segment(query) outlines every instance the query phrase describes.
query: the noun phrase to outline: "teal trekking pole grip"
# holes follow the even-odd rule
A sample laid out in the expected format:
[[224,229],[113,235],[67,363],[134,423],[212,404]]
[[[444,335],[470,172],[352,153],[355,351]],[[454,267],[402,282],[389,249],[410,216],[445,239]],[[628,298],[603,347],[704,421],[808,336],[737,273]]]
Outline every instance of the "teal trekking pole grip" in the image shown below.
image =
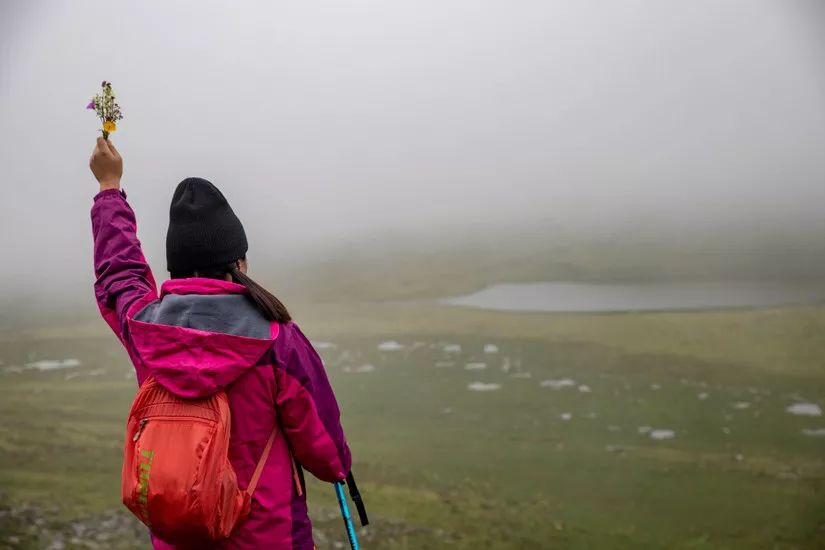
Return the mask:
[[344,491],[344,482],[334,482],[334,486],[339,505],[343,518],[345,527],[349,541],[352,550],[360,550],[352,520]]

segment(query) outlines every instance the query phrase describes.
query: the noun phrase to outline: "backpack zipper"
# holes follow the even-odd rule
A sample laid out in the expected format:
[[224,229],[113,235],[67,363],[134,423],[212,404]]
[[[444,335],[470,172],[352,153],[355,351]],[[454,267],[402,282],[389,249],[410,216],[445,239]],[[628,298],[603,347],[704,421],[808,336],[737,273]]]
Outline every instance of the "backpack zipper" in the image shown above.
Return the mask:
[[143,418],[145,419],[140,420],[139,426],[135,434],[132,439],[133,442],[137,442],[142,431],[149,420],[148,418]]

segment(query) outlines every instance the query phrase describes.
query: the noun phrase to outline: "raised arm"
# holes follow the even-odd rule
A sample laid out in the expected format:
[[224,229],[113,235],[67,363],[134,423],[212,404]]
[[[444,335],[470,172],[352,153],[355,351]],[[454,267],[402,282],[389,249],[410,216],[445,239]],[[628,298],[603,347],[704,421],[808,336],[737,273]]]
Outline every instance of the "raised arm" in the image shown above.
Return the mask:
[[276,370],[277,395],[276,401],[280,422],[298,462],[321,480],[330,482],[344,480],[351,467],[351,456],[340,422],[339,408],[320,359],[310,343],[294,322],[283,326],[276,342],[276,356],[278,363]]
[[127,315],[157,298],[156,284],[150,268],[144,257],[136,232],[136,221],[134,213],[126,200],[126,195],[120,188],[120,180],[122,173],[122,159],[112,143],[99,137],[90,161],[90,168],[100,184],[100,192],[95,196],[91,214],[94,243],[94,265],[96,280],[94,287],[98,306],[104,318],[120,340],[124,343]]

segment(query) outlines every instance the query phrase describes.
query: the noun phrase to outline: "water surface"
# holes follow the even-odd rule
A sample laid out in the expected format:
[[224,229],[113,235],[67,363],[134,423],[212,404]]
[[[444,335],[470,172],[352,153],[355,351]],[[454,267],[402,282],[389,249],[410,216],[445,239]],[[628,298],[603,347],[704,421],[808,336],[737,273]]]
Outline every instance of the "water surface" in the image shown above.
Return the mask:
[[773,283],[735,282],[621,284],[608,284],[561,282],[537,282],[539,283],[497,284],[472,294],[443,299],[444,304],[496,310],[517,311],[582,312],[655,311],[757,307],[825,303],[825,285],[797,285]]

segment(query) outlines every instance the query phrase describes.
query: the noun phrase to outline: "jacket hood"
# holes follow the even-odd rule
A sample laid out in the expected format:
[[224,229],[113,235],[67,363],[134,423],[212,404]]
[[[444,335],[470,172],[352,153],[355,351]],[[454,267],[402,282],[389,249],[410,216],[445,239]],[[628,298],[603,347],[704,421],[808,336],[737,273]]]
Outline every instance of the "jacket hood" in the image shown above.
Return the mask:
[[265,319],[246,295],[245,287],[231,282],[200,278],[171,279],[162,285],[160,299],[147,305],[128,321],[132,341],[138,354],[149,374],[170,391],[182,397],[196,398],[209,396],[230,384],[260,361],[277,338],[279,325]]

